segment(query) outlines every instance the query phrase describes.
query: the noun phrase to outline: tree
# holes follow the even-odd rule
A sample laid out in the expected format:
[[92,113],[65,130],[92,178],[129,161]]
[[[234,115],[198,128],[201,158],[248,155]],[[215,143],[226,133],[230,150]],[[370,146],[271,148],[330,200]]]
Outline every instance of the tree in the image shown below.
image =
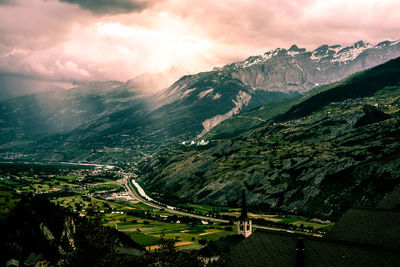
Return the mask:
[[152,263],[151,265],[164,266],[206,266],[205,262],[198,257],[198,252],[194,251],[177,251],[174,245],[176,240],[172,239],[166,239],[164,233],[162,233],[159,241],[158,242],[160,248],[150,254],[151,259]]
[[77,211],[81,211],[81,207],[79,203],[75,203],[75,208]]
[[204,245],[203,246],[207,244],[207,240],[205,239],[201,239],[198,241],[200,245]]

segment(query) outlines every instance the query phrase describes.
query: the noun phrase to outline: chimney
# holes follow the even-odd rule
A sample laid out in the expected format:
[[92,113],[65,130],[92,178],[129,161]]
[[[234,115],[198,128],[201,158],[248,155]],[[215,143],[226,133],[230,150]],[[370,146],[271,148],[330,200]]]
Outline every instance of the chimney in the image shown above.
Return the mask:
[[305,265],[305,254],[304,239],[301,237],[300,236],[297,240],[296,245],[296,267],[304,267]]

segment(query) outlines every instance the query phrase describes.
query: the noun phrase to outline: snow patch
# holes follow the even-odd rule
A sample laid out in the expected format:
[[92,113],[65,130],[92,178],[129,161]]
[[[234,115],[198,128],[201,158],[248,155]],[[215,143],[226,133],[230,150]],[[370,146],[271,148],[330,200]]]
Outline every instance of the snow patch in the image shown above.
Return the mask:
[[185,88],[188,84],[184,83],[186,84],[178,85],[177,85],[170,90],[171,91],[167,92],[167,96],[171,96],[172,95],[176,92],[181,90]]
[[396,45],[400,43],[400,39],[396,41],[395,41],[390,44],[390,46]]
[[335,54],[343,48],[339,45],[335,45],[331,46],[324,45],[314,50],[311,55],[310,59],[314,61],[315,62],[319,62],[323,59]]
[[256,56],[258,57],[252,58],[247,60],[241,64],[239,65],[242,67],[246,68],[251,66],[257,64],[264,62],[262,56]]
[[231,110],[224,114],[218,115],[206,120],[202,123],[204,129],[203,130],[196,138],[200,138],[214,127],[216,126],[223,121],[232,116],[239,113],[243,106],[247,106],[251,100],[251,96],[246,93],[242,91],[239,91],[239,93],[236,97],[236,100],[232,100],[235,106]]
[[195,88],[191,88],[193,89],[189,89],[185,91],[180,95],[178,96],[177,100],[183,99],[184,98],[189,95],[189,94],[195,90],[197,89]]
[[365,50],[372,47],[370,44],[367,44],[363,46],[354,46],[347,48],[343,49],[334,55],[332,60],[330,61],[333,62],[345,62],[354,60],[356,58]]
[[[256,64],[260,64],[264,63],[273,57],[278,55],[282,50],[283,50],[287,51],[285,49],[277,48],[278,49],[268,51],[262,55],[258,56],[253,56],[247,59],[246,61],[237,63],[236,62],[235,67],[240,67],[247,68],[251,66]],[[293,55],[300,52],[289,51],[291,52],[289,53],[293,53]]]
[[211,98],[214,100],[221,98],[222,95],[218,93],[217,93]]
[[322,57],[320,56],[315,56],[315,53],[312,53],[311,58],[310,56],[311,60],[312,60],[316,62],[319,62],[320,61]]
[[207,95],[212,93],[214,89],[212,87],[211,89],[201,92],[198,94],[198,97],[201,99]]
[[319,62],[322,60],[330,60],[330,62],[342,62],[346,63],[355,59],[365,50],[374,47],[370,44],[365,44],[362,42],[358,42],[353,45],[348,47],[343,48],[339,45],[331,46],[324,48],[319,48],[313,51],[310,58],[312,60],[315,62]]
[[298,51],[290,51],[289,49],[288,53],[290,56],[295,57],[295,55],[300,54],[300,52]]
[[335,46],[334,48],[330,48],[330,50],[332,50],[336,53],[340,51],[340,50],[343,48],[339,45]]

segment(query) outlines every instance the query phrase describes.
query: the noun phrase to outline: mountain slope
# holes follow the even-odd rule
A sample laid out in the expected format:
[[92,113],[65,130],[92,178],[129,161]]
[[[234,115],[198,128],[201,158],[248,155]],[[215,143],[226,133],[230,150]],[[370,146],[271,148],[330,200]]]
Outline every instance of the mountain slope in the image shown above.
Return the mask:
[[[266,102],[287,98],[290,94],[275,92],[258,92],[242,84],[239,80],[224,79],[224,77],[217,78],[215,73],[197,74],[193,83],[193,76],[184,77],[160,96],[160,102],[164,101],[162,106],[154,110],[148,110],[148,104],[144,101],[133,106],[104,116],[97,120],[77,128],[69,133],[50,137],[38,141],[32,149],[40,149],[39,155],[44,153],[53,147],[57,149],[50,155],[52,160],[74,160],[97,161],[106,155],[102,152],[109,148],[118,148],[120,152],[134,154],[138,151],[149,152],[164,148],[172,144],[188,140],[200,134],[206,129],[212,127],[225,118],[244,110],[258,106]],[[155,103],[159,101],[152,99]]]
[[235,137],[259,125],[272,121],[277,116],[286,112],[294,106],[319,93],[326,91],[346,82],[349,78],[330,84],[317,87],[303,94],[279,101],[273,101],[251,110],[239,114],[225,120],[205,134],[204,138],[209,140],[214,139],[223,139]]
[[[400,58],[358,75],[359,79],[350,79],[347,83],[347,94],[339,101],[333,99],[309,115],[290,121],[265,124],[251,130],[232,140],[223,140],[205,147],[181,146],[164,151],[143,164],[141,168],[143,174],[139,181],[150,191],[160,192],[166,199],[226,205],[232,204],[237,205],[240,201],[239,196],[243,185],[248,188],[248,205],[265,210],[278,210],[315,216],[335,218],[352,205],[374,205],[385,194],[393,189],[400,181],[398,173],[400,144]],[[367,97],[353,98],[359,90],[358,86],[364,79],[372,85],[373,90],[366,86]],[[325,92],[315,95],[314,99],[343,88],[339,85]],[[371,80],[382,81],[383,77],[392,82],[383,82],[378,89]]]
[[400,74],[398,66],[399,62],[399,58],[390,61],[386,64],[376,67],[372,69],[353,76],[348,79],[342,84],[331,90],[325,91],[313,96],[299,104],[293,107],[284,114],[276,118],[281,121],[299,118],[310,114],[321,109],[325,106],[332,102],[337,102],[349,99],[353,99],[370,96],[377,92],[379,90],[386,86],[395,85],[398,83],[398,77]]
[[269,103],[263,106],[248,112],[233,117],[223,122],[208,133],[204,138],[211,139],[229,137],[233,137],[267,121],[282,121],[300,118],[319,110],[326,105],[333,101],[340,101],[351,98],[365,97],[371,95],[386,85],[396,84],[397,75],[399,75],[395,60],[390,63],[364,72],[354,74],[340,81],[330,84],[318,87],[298,96],[282,101]]
[[[200,138],[214,127],[234,115],[269,102],[283,99],[308,90],[317,85],[339,80],[355,72],[384,62],[400,54],[400,43],[387,41],[374,46],[360,41],[351,46],[343,48],[339,46],[323,46],[311,52],[301,49],[294,45],[289,50],[283,49],[277,49],[266,53],[262,56],[252,57],[242,62],[236,63],[208,72],[184,76],[167,89],[153,96],[155,105],[154,111],[149,116],[149,130],[139,134],[139,139],[145,136],[146,142],[156,142],[155,147],[166,142],[170,144],[196,138]],[[120,127],[116,127],[126,134],[131,135],[137,129],[124,129]],[[160,134],[153,135],[154,131]],[[289,103],[297,103],[296,100]],[[327,90],[329,87],[320,89]]]
[[143,94],[140,90],[134,88],[127,83],[112,81],[107,82],[90,82],[81,84],[74,88],[68,90],[53,92],[49,92],[19,97],[6,101],[0,103],[0,144],[21,140],[32,140],[48,135],[64,133],[68,132],[78,127],[103,116],[136,104]]
[[[125,83],[117,82],[89,83],[65,92],[36,95],[13,99],[0,104],[0,152],[3,158],[9,159],[22,158],[26,160],[73,160],[117,162],[129,155],[151,152],[181,142],[201,138],[216,126],[225,120],[244,111],[256,108],[266,103],[274,102],[297,95],[318,85],[341,79],[354,72],[380,63],[400,54],[400,43],[387,41],[374,46],[360,42],[348,47],[342,48],[338,46],[323,46],[311,52],[292,46],[289,50],[277,49],[249,59],[207,72],[184,76],[169,87],[150,96],[139,90],[156,84],[157,76],[145,75]],[[264,118],[253,116],[249,125],[253,126],[278,112],[282,112],[303,99],[300,97],[285,103],[285,108],[272,104],[261,112],[267,111]]]

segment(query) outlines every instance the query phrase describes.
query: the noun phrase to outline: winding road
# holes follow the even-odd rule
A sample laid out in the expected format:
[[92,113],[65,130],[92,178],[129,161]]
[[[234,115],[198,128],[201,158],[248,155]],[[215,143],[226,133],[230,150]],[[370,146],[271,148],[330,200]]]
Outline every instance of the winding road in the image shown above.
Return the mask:
[[206,216],[191,213],[177,210],[174,207],[170,206],[165,207],[165,206],[154,203],[147,200],[140,196],[137,191],[131,180],[133,178],[126,178],[126,180],[125,184],[129,194],[140,202],[148,206],[153,207],[159,209],[163,209],[171,213],[185,216],[192,217],[204,220],[217,222],[228,223],[229,223],[229,220],[222,219]]
[[[222,219],[206,216],[191,213],[177,210],[176,211],[174,207],[170,206],[165,207],[164,205],[160,205],[149,201],[143,198],[137,191],[137,190],[133,184],[132,181],[133,178],[126,177],[125,180],[125,184],[129,194],[140,202],[148,206],[159,209],[163,209],[171,213],[186,216],[200,219],[210,221],[216,222],[229,223],[229,220]],[[293,231],[285,229],[269,227],[253,224],[253,227],[256,228],[265,229],[274,231],[278,231],[290,233],[295,233],[295,231]],[[316,235],[314,236],[318,236],[320,235]]]

